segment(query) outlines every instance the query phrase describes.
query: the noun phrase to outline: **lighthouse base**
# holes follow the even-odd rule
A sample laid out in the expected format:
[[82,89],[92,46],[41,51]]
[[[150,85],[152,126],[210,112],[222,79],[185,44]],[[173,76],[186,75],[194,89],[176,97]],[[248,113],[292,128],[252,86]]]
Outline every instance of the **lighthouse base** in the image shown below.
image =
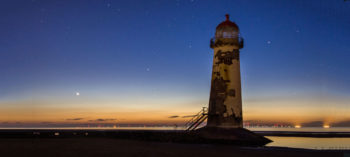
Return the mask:
[[200,128],[194,131],[193,132],[198,136],[207,141],[211,141],[214,143],[224,143],[237,145],[242,146],[263,146],[267,144],[268,143],[273,142],[269,139],[265,137],[254,133],[246,129],[242,128],[234,128],[214,127],[209,127],[205,126],[207,127]]

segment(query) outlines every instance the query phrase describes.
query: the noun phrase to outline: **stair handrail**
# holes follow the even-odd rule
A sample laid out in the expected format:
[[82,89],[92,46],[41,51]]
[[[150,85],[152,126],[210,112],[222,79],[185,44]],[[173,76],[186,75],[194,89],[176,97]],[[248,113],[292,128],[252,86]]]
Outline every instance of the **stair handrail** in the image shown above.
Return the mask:
[[207,115],[202,114],[204,115],[200,116],[200,118],[199,118],[193,123],[192,124],[190,127],[188,127],[186,131],[190,131],[194,130],[202,123],[206,120],[207,116]]
[[201,110],[188,121],[185,125],[186,129],[187,127],[186,131],[190,131],[196,129],[199,125],[205,121],[208,115],[208,109],[207,107],[203,107],[202,110]]
[[191,118],[185,125],[186,127],[195,121],[195,119],[196,119],[203,114],[208,114],[204,112],[208,111],[207,110],[207,107],[203,107],[200,111]]

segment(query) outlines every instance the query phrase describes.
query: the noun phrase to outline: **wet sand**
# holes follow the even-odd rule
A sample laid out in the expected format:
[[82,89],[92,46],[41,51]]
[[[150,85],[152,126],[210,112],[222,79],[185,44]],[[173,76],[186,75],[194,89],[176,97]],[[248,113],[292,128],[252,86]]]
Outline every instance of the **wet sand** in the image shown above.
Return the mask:
[[317,150],[295,149],[290,148],[268,147],[261,148],[257,147],[239,147],[230,145],[210,144],[188,144],[172,143],[156,142],[132,140],[96,137],[97,138],[16,138],[4,138],[0,139],[0,148],[1,156],[21,157],[25,156],[46,157],[77,157],[89,157],[96,156],[101,157],[105,156],[132,157],[194,157],[198,156],[203,157],[229,157],[227,156],[244,157],[267,156],[274,157],[280,156],[287,157],[308,157],[312,156],[323,157],[343,157],[345,153],[350,154],[350,152],[338,151]]

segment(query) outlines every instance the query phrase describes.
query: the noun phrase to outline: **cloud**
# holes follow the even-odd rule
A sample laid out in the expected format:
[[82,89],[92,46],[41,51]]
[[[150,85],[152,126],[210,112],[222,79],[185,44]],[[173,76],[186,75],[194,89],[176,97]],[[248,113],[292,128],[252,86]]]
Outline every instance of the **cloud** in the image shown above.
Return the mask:
[[71,119],[67,119],[65,120],[72,121],[76,121],[84,119],[85,118],[73,118]]
[[174,115],[167,118],[181,118],[179,117],[184,118],[189,118],[197,116],[195,115],[186,115],[184,116]]
[[118,119],[106,119],[98,118],[100,119],[90,120],[88,121],[93,122],[101,122],[114,121]]
[[189,118],[197,116],[195,115],[185,115],[187,116],[182,116],[182,118]]
[[179,116],[178,115],[174,115],[174,116],[167,117],[170,118],[178,118]]

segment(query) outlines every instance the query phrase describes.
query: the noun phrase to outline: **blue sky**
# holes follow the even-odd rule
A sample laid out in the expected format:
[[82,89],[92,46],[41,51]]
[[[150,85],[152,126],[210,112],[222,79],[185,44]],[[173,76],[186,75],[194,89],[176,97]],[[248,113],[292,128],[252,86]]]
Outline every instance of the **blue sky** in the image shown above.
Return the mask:
[[[289,0],[285,1],[271,0],[228,1],[190,0],[166,1],[119,1],[105,0],[73,1],[13,0],[2,0],[0,4],[0,109],[9,114],[0,117],[0,121],[20,121],[24,113],[15,111],[25,109],[33,113],[27,117],[33,116],[54,121],[63,121],[76,115],[83,117],[104,117],[106,111],[121,111],[139,110],[147,116],[152,113],[163,113],[157,118],[166,120],[167,115],[180,114],[184,115],[194,113],[208,103],[213,52],[209,45],[209,41],[214,35],[216,25],[223,21],[226,13],[230,14],[230,19],[238,24],[242,36],[245,40],[245,46],[241,51],[241,62],[242,82],[245,119],[270,119],[263,114],[271,114],[269,109],[276,109],[289,117],[300,112],[300,121],[332,119],[338,121],[350,118],[345,114],[349,112],[350,75],[348,71],[350,52],[349,40],[350,34],[350,3],[342,0]],[[62,115],[51,116],[41,115],[45,112],[53,112],[58,108],[62,109]],[[77,110],[95,110],[88,114],[73,112],[73,108]],[[296,113],[282,112],[290,109]],[[76,97],[76,91],[82,95]]]

